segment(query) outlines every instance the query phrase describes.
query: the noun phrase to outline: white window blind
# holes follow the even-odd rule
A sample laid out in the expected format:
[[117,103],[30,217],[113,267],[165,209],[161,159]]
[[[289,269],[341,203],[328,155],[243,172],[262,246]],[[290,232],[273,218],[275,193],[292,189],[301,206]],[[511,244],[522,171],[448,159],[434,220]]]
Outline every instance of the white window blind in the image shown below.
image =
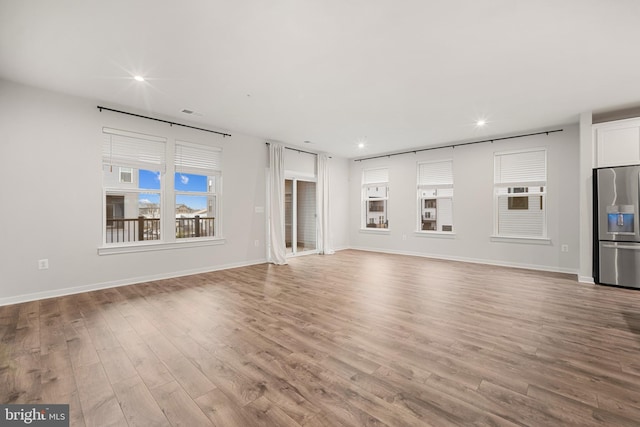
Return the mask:
[[516,237],[545,238],[547,233],[546,226],[546,182],[547,178],[546,149],[541,148],[525,151],[495,154],[494,163],[495,224],[494,232],[497,236]]
[[540,182],[545,182],[547,173],[546,168],[546,149],[539,149],[525,152],[503,153],[496,153],[495,157],[494,180],[495,184],[523,183]]
[[104,164],[164,171],[165,163],[165,148],[166,138],[158,137],[113,129],[109,128],[103,128],[102,158]]
[[453,225],[453,202],[451,198],[440,198],[437,203],[437,210],[438,230],[443,232],[442,225]]
[[369,184],[384,183],[388,182],[389,178],[388,168],[381,168],[379,169],[369,169],[363,171],[363,184]]
[[532,196],[524,195],[527,199],[528,209],[509,209],[507,196],[502,196],[498,198],[498,212],[499,218],[497,234],[505,236],[527,236],[540,237],[544,236],[545,224],[545,213],[542,205],[543,199],[542,195]]
[[443,185],[453,185],[453,175],[452,160],[424,163],[419,163],[418,174],[418,185],[424,186]]
[[186,172],[201,173],[204,171],[220,171],[222,168],[222,149],[215,147],[211,147],[183,142],[176,141],[175,152],[175,164],[177,172]]

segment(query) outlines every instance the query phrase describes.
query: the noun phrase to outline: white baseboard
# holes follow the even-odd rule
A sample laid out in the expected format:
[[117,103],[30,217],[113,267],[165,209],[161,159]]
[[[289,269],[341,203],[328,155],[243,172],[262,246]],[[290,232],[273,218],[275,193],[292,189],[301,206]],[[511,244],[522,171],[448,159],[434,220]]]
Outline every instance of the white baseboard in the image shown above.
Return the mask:
[[578,275],[578,280],[580,283],[591,284],[595,284],[594,278],[590,276],[584,276]]
[[[0,298],[0,306],[8,305],[92,291],[147,282],[229,269],[267,263],[266,259],[253,260],[197,269],[185,270],[155,275],[143,276],[82,286],[39,292]],[[593,277],[579,276],[577,270],[557,268],[541,265],[517,263],[482,259],[441,255],[407,251],[400,251],[376,248],[356,247],[342,247],[333,249],[337,252],[350,249],[373,252],[395,254],[473,263],[525,269],[572,274],[576,275],[579,283],[594,284]]]
[[559,268],[542,265],[520,263],[504,261],[499,261],[486,259],[451,256],[408,251],[400,251],[383,249],[360,247],[352,247],[350,249],[374,252],[413,256],[445,260],[489,265],[525,269],[559,273],[572,274],[577,276],[579,270]]
[[142,276],[134,278],[129,278],[115,281],[105,282],[82,286],[59,289],[47,291],[26,294],[9,297],[0,298],[0,306],[15,304],[44,299],[93,291],[97,290],[117,287],[147,282],[191,275],[254,265],[266,263],[266,259],[259,259],[257,260],[247,261],[216,266],[214,267],[207,267],[146,276]]

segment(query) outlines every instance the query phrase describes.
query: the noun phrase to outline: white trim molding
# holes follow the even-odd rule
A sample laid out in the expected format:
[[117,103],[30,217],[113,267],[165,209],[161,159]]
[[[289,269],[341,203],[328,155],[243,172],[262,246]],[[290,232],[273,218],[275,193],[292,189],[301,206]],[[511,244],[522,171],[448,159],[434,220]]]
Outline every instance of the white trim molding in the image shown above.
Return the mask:
[[443,260],[489,265],[522,269],[541,271],[574,275],[576,276],[576,283],[578,282],[577,277],[578,270],[574,269],[569,269],[532,264],[527,264],[514,262],[500,261],[464,257],[450,256],[445,256],[438,254],[432,254],[408,251],[399,251],[376,248],[352,247],[349,249],[371,252],[383,253],[413,256]]
[[233,263],[217,266],[186,270],[155,275],[143,276],[107,282],[98,283],[87,285],[26,294],[9,297],[0,298],[0,306],[15,304],[69,295],[98,290],[130,285],[191,275],[254,265],[267,263],[266,259],[258,259],[244,262]]
[[551,238],[541,237],[536,237],[514,236],[502,236],[492,235],[489,240],[493,242],[514,243],[534,244],[545,245],[551,245],[552,243]]
[[148,242],[136,244],[128,244],[119,246],[115,245],[104,246],[97,249],[99,255],[109,255],[125,253],[129,253],[144,252],[164,250],[189,248],[206,246],[221,245],[226,243],[225,238],[215,238],[211,239],[195,238],[182,241],[170,242],[162,242],[154,243]]

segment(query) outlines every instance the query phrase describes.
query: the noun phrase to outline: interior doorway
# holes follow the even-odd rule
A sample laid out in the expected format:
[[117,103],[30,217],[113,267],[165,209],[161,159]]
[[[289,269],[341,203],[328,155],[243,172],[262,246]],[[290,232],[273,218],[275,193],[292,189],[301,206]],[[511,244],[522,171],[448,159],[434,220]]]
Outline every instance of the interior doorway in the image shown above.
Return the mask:
[[312,181],[307,181],[293,178],[295,179],[285,179],[285,242],[287,255],[296,255],[308,253],[314,253],[317,251],[316,202],[316,183]]

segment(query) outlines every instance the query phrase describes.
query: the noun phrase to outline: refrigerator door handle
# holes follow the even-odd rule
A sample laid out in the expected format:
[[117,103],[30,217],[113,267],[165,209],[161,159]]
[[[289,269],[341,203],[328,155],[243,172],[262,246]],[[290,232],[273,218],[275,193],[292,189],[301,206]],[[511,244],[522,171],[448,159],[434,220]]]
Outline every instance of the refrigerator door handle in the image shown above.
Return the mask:
[[640,245],[635,246],[618,244],[610,244],[604,243],[601,245],[605,248],[622,249],[640,250]]

